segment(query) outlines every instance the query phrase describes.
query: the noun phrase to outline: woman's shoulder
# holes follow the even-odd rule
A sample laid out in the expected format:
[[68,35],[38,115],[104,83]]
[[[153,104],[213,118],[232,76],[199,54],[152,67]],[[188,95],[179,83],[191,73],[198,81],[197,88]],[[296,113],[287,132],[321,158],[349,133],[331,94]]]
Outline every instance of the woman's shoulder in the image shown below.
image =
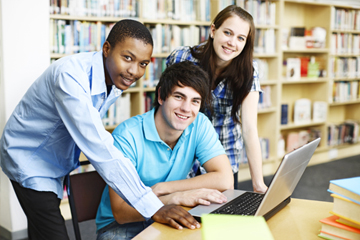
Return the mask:
[[169,65],[179,62],[181,62],[186,60],[194,62],[198,61],[192,56],[191,49],[193,47],[187,46],[182,46],[175,48],[167,58],[167,65]]

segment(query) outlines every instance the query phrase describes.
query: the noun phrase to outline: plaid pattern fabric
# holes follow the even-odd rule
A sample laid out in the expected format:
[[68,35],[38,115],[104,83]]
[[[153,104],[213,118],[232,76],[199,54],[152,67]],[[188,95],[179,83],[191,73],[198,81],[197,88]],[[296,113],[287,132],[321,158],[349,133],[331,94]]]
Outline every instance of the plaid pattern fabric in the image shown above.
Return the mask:
[[[211,121],[215,129],[219,136],[219,139],[223,146],[230,161],[232,169],[234,173],[238,172],[239,164],[241,161],[241,150],[243,146],[243,142],[240,125],[235,123],[234,122],[231,116],[231,111],[233,103],[232,95],[233,93],[231,89],[227,87],[227,82],[224,78],[212,92],[213,102],[213,114],[212,116],[208,110],[205,113]],[[188,60],[198,65],[198,60],[191,56],[190,47],[177,47],[167,58],[166,64],[169,66],[175,63]],[[254,78],[251,91],[255,91],[262,92],[259,81],[258,72],[258,66],[256,61],[253,61],[254,73]],[[189,177],[195,176],[198,171],[199,165],[197,161],[189,175]],[[199,172],[203,173],[206,171],[201,167]]]

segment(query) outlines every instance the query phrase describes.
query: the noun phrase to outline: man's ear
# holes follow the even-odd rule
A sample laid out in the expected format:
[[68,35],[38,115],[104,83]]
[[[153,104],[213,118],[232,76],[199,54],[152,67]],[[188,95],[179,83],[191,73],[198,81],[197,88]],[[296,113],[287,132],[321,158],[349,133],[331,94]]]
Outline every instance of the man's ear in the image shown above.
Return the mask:
[[160,96],[160,91],[161,87],[159,87],[158,92],[158,98],[157,100],[160,106],[161,105],[163,104],[163,101]]
[[107,41],[105,41],[102,48],[103,53],[105,58],[107,58],[109,54],[111,47],[110,43]]

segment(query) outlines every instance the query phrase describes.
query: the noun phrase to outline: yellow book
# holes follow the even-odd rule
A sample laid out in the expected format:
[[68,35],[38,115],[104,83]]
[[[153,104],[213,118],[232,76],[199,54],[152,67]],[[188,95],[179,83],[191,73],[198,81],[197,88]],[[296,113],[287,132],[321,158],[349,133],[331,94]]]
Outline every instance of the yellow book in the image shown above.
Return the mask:
[[340,218],[336,220],[336,221],[345,225],[347,225],[351,227],[358,228],[356,229],[360,229],[360,224],[357,224],[351,221],[349,221],[340,217],[338,217]]
[[274,240],[269,228],[264,218],[260,216],[247,216],[233,215],[211,214],[206,214],[201,217],[202,227],[202,240],[216,240],[223,239],[230,240],[235,239],[270,240]]
[[335,194],[331,194],[334,200],[333,209],[333,211],[329,212],[344,219],[352,222],[356,224],[360,225],[360,204],[357,203],[345,198]]

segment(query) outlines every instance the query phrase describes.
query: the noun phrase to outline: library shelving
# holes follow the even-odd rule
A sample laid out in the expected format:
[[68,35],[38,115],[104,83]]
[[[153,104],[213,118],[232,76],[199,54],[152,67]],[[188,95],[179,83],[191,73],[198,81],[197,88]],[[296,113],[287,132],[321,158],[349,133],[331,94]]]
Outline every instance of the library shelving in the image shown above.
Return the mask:
[[[338,145],[329,145],[330,130],[332,125],[340,125],[348,119],[360,121],[360,98],[359,93],[360,69],[360,49],[359,45],[360,27],[360,7],[346,6],[317,1],[279,0],[263,0],[259,1],[245,0],[228,1],[222,0],[193,0],[179,1],[151,0],[127,1],[129,5],[116,5],[119,1],[114,1],[114,6],[93,6],[89,8],[85,5],[76,8],[80,11],[71,10],[70,6],[63,9],[53,4],[50,8],[50,32],[51,58],[55,60],[63,56],[81,51],[99,50],[112,24],[124,18],[135,18],[148,27],[154,37],[154,49],[152,62],[143,78],[125,92],[130,95],[130,116],[141,114],[147,110],[156,85],[156,71],[159,75],[164,68],[164,60],[174,47],[181,45],[194,45],[206,40],[212,18],[221,10],[229,4],[236,4],[246,9],[254,16],[256,30],[254,58],[258,63],[261,85],[265,93],[258,110],[258,126],[259,138],[267,139],[268,143],[263,166],[265,176],[275,172],[284,152],[282,148],[286,147],[286,136],[290,133],[312,130],[321,135],[322,140],[310,163],[316,164],[353,155],[360,154],[360,143],[346,143]],[[284,48],[285,34],[290,28],[300,28],[308,30],[319,26],[326,31],[325,45],[319,48]],[[312,103],[317,101],[326,102],[326,119],[322,121],[313,121],[297,124],[293,120],[295,101],[302,98],[310,99]],[[318,77],[304,77],[291,81],[287,80],[283,62],[290,58],[309,58],[313,57],[323,73]],[[55,38],[61,37],[61,43],[74,45],[74,39],[64,39],[61,34],[76,26],[80,29],[84,28],[91,29],[92,33],[81,33],[95,41],[88,46],[77,44],[73,47],[61,47]],[[246,159],[240,168],[239,181],[251,179]],[[281,107],[284,103],[288,104],[288,124],[281,125]],[[343,93],[344,89],[350,89],[350,95]],[[110,132],[116,126],[105,126]],[[176,5],[167,5],[171,2]],[[285,145],[281,139],[285,140]]]
[[284,0],[281,28],[302,27],[309,29],[316,27],[321,27],[326,30],[326,43],[324,47],[317,49],[313,48],[305,49],[290,49],[282,50],[282,54],[283,60],[293,57],[314,56],[319,65],[323,70],[323,77],[313,78],[301,78],[300,80],[292,82],[283,79],[281,83],[281,103],[285,102],[290,103],[289,110],[289,116],[293,116],[294,102],[300,98],[307,98],[313,101],[322,101],[327,103],[327,116],[325,121],[319,122],[313,122],[299,125],[294,123],[290,120],[288,125],[281,125],[280,130],[282,135],[286,135],[290,132],[312,129],[318,129],[322,138],[320,145],[309,164],[315,164],[359,154],[360,154],[358,139],[353,139],[354,143],[342,143],[341,136],[336,132],[336,144],[330,145],[330,139],[334,137],[332,126],[339,130],[343,124],[349,120],[356,121],[360,121],[360,103],[359,88],[358,84],[360,76],[359,53],[360,47],[359,43],[360,13],[360,7],[336,5],[337,4],[314,1],[308,1]]

